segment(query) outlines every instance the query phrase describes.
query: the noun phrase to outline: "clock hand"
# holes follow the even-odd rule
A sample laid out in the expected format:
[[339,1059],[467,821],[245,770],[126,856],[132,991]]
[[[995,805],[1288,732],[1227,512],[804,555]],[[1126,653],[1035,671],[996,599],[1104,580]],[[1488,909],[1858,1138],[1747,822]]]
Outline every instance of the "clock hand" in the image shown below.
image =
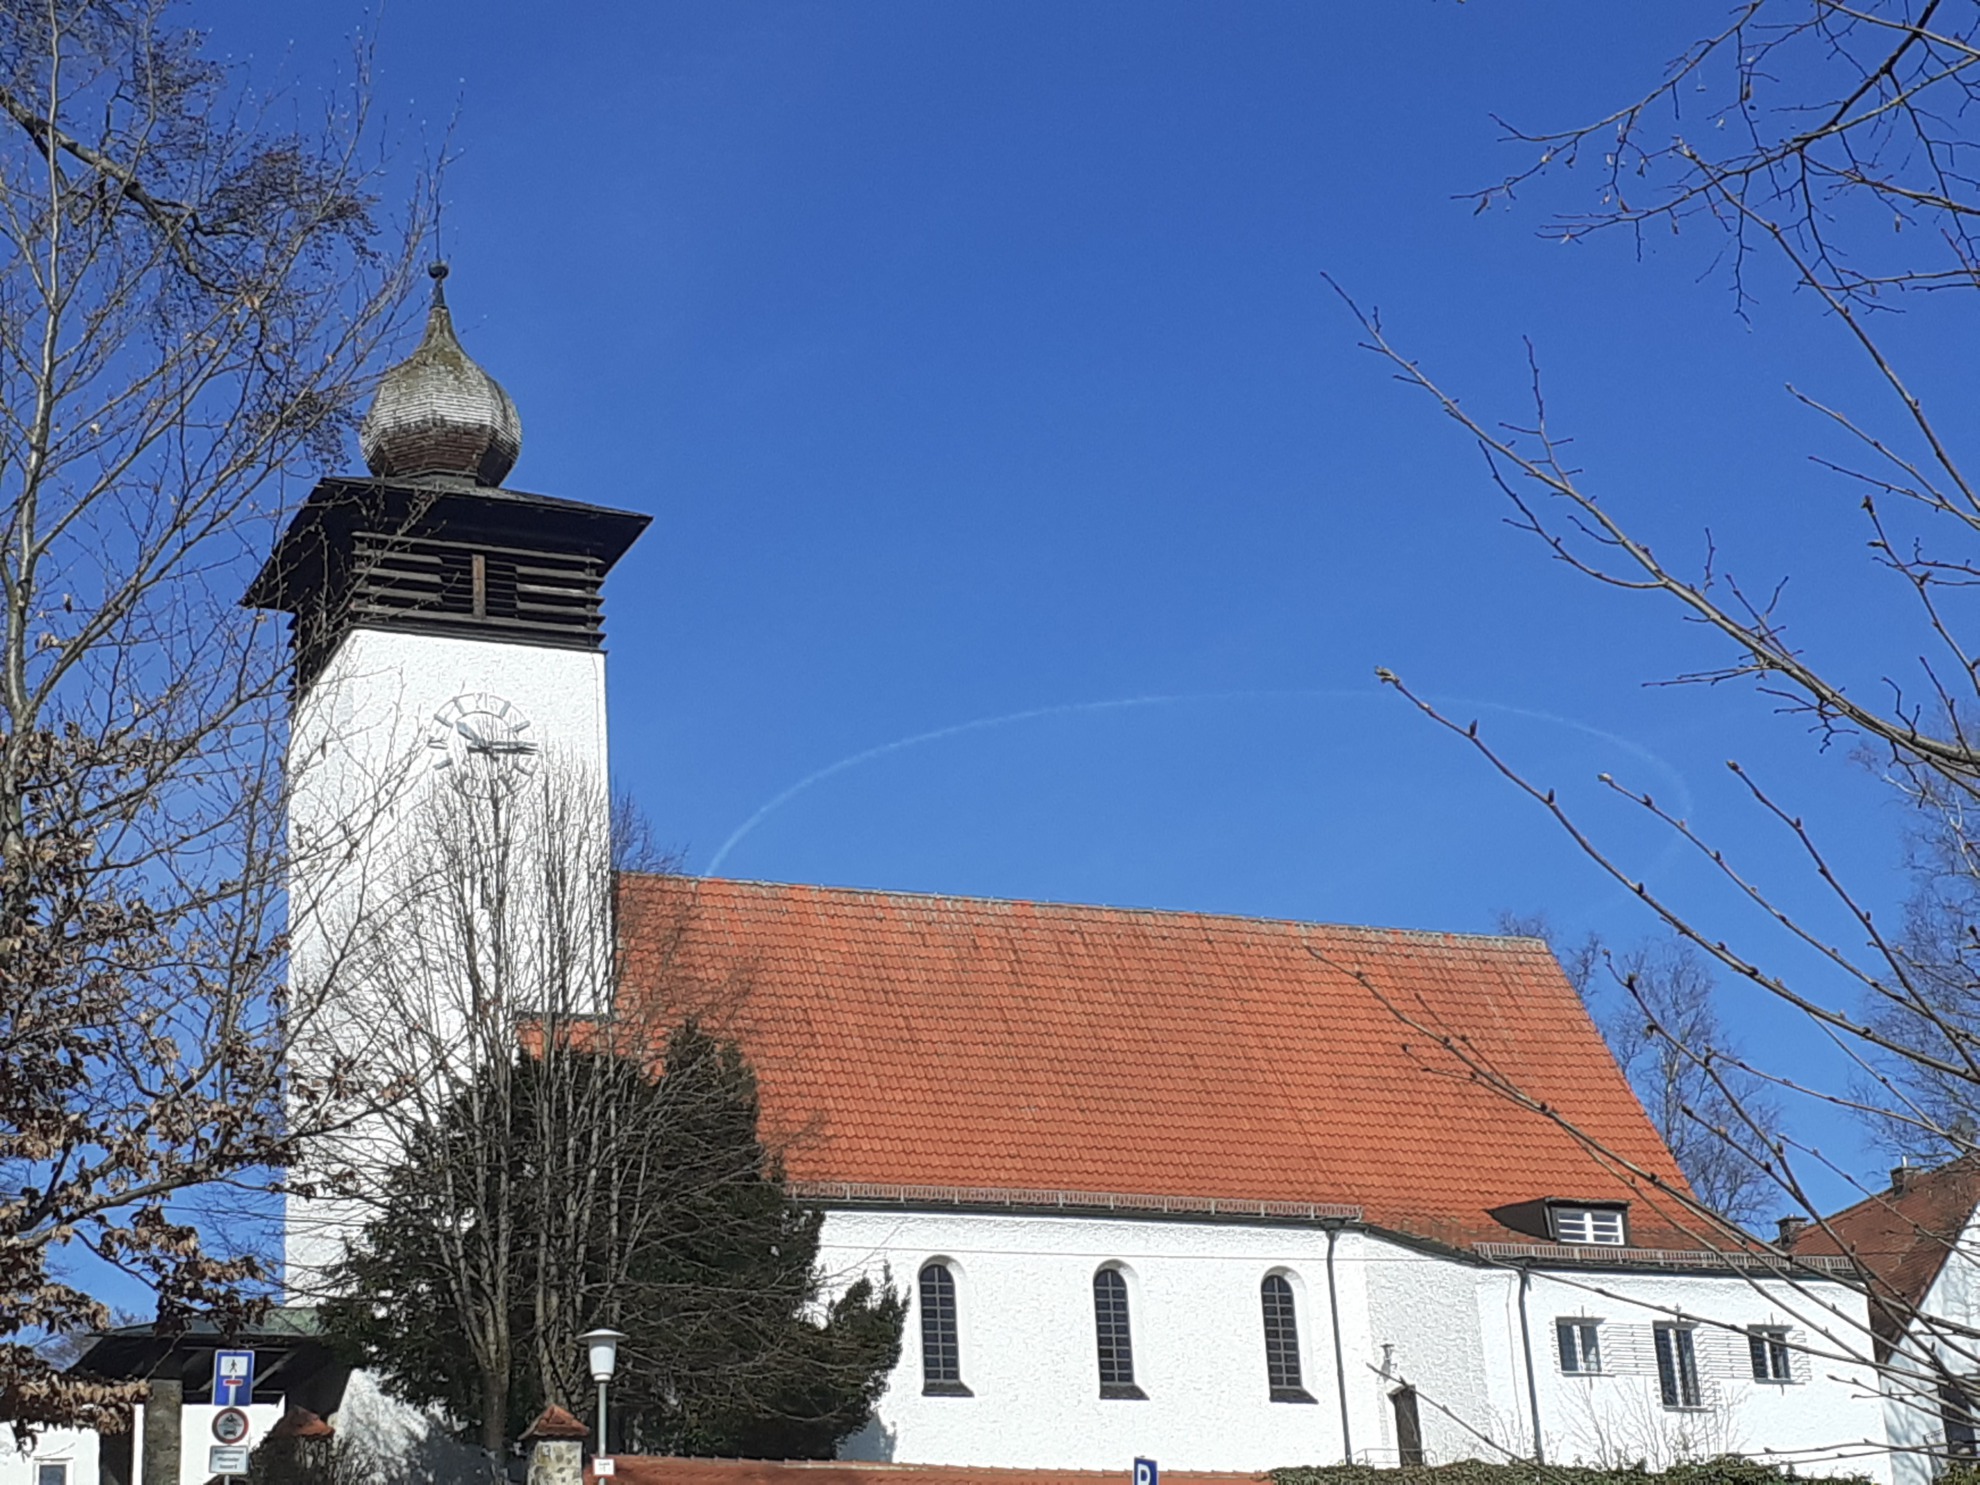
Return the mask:
[[472,754],[480,756],[528,755],[536,751],[535,745],[529,742],[520,740],[477,740],[469,745],[468,751]]

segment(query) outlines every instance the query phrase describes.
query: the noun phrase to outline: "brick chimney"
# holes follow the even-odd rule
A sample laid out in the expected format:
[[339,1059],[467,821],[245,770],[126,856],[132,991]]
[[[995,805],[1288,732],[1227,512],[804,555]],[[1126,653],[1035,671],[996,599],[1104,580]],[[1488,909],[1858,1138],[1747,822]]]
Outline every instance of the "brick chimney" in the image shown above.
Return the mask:
[[1890,1171],[1890,1186],[1892,1194],[1902,1194],[1907,1190],[1915,1173],[1906,1161]]
[[1778,1218],[1778,1246],[1785,1248],[1790,1247],[1798,1236],[1809,1224],[1809,1218],[1797,1215],[1791,1215]]

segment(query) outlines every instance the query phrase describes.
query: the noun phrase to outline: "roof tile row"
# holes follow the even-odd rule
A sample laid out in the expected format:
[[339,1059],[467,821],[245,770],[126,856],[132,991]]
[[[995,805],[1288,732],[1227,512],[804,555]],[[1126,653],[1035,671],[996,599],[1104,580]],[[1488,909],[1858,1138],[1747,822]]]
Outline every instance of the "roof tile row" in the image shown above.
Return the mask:
[[1684,1182],[1551,953],[1537,940],[1419,933],[1203,915],[658,876],[627,876],[622,890],[632,1002],[672,1015],[693,1011],[741,1038],[760,1078],[766,1130],[785,1147],[786,1169],[798,1181],[1100,1193],[1360,1207],[1373,1224],[1456,1244],[1516,1237],[1490,1210],[1543,1197],[1633,1199],[1632,1234],[1647,1247],[1700,1248],[1666,1193]]

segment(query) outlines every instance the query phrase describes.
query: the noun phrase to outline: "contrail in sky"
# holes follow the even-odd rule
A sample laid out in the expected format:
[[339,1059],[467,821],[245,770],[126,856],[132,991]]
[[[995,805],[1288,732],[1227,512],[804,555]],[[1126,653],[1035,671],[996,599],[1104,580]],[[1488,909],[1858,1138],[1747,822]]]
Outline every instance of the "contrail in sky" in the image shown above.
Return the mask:
[[[715,875],[733,850],[768,817],[793,799],[828,778],[889,755],[945,739],[1044,718],[1208,702],[1297,699],[1374,700],[1381,694],[1374,690],[1314,689],[1310,690],[1262,690],[1156,695],[1059,704],[980,718],[906,736],[850,754],[803,777],[766,801],[725,839],[704,869],[703,875]],[[1677,813],[1681,818],[1691,814],[1692,797],[1681,773],[1652,751],[1631,740],[1578,721],[1547,712],[1502,703],[1470,701],[1459,698],[1430,698],[1441,707],[1487,710],[1560,726],[1601,739],[1626,750],[1669,777],[1679,793]]]

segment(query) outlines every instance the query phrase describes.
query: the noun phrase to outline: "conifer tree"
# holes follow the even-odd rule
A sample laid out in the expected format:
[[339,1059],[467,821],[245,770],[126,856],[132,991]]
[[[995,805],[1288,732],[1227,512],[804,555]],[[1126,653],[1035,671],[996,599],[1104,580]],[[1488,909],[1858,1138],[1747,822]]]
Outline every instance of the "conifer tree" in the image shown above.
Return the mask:
[[[863,1425],[899,1353],[904,1300],[862,1278],[826,1304],[817,1258],[822,1214],[789,1201],[778,1162],[759,1140],[757,1084],[739,1049],[689,1021],[669,1037],[658,1077],[641,1057],[604,1050],[521,1056],[499,1072],[507,1087],[499,1098],[462,1093],[430,1135],[407,1149],[336,1280],[346,1294],[325,1307],[327,1328],[405,1400],[439,1407],[470,1435],[491,1443],[490,1400],[496,1396],[505,1433],[553,1402],[588,1413],[590,1390],[576,1333],[599,1323],[627,1333],[612,1386],[613,1446],[639,1452],[828,1458],[839,1441]],[[505,1152],[513,1240],[503,1246],[504,1273],[476,1289],[509,1305],[507,1373],[491,1389],[470,1335],[486,1323],[460,1301],[458,1232],[477,1221],[473,1187],[491,1139]],[[603,1114],[618,1134],[601,1150],[566,1126],[565,1113]],[[567,1241],[559,1215],[578,1207],[592,1218]],[[579,1200],[577,1185],[610,1190],[610,1200]],[[596,1150],[611,1163],[602,1170],[586,1157]]]

